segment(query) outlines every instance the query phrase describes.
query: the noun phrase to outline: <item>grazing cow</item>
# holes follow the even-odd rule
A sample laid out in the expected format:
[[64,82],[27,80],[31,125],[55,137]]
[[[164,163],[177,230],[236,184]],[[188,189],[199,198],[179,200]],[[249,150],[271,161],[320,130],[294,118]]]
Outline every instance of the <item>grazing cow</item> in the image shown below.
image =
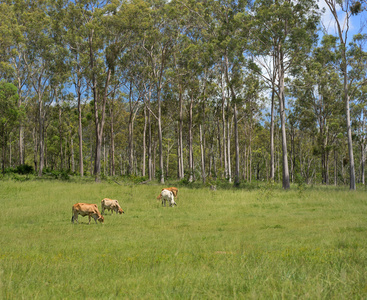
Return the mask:
[[[165,190],[171,191],[173,193],[174,197],[177,197],[178,191],[179,190],[175,187],[169,187],[167,188],[163,188],[162,191]],[[162,194],[160,193],[157,198],[157,199],[161,199],[162,198]]]
[[166,201],[169,201],[171,207],[172,206],[177,205],[175,201],[174,200],[174,196],[173,192],[165,189],[163,189],[161,193],[162,202],[162,206],[166,206]]
[[123,209],[120,206],[118,202],[118,200],[113,200],[108,198],[104,198],[101,202],[102,212],[103,215],[106,208],[109,212],[111,209],[111,216],[113,213],[113,211],[120,214],[124,213]]
[[89,219],[89,225],[91,221],[91,217],[93,217],[97,225],[97,220],[102,223],[104,222],[104,218],[100,213],[96,204],[77,203],[73,205],[72,210],[72,217],[71,222],[74,223],[74,219],[78,224],[78,215],[84,216],[83,217],[88,215]]

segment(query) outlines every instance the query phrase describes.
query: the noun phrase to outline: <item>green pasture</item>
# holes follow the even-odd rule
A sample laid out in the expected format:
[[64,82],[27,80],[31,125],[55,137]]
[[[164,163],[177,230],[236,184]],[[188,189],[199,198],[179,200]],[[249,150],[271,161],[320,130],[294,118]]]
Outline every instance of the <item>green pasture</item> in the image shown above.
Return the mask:
[[[300,190],[295,187],[288,191],[266,186],[256,189],[231,189],[212,191],[206,188],[179,187],[177,207],[162,207],[156,198],[163,186],[157,185],[119,185],[115,183],[80,183],[35,180],[23,182],[0,181],[0,201],[1,215],[0,238],[0,299],[287,299],[367,299],[367,192],[361,189],[354,192],[324,187]],[[125,212],[124,216],[106,214],[104,225],[92,223],[88,226],[88,217],[79,217],[80,224],[71,224],[71,207],[76,202],[96,203],[100,209],[100,201],[105,197],[118,199]]]

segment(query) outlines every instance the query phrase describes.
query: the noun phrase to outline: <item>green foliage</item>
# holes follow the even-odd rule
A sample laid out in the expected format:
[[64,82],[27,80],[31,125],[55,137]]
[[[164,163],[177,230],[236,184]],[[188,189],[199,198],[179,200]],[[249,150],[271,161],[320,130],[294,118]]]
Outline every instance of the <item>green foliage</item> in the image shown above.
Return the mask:
[[62,181],[66,181],[70,180],[70,176],[68,171],[64,170],[49,170],[48,168],[44,168],[46,169],[43,169],[43,174],[49,176],[54,179],[58,179]]
[[[90,175],[96,145],[94,105],[99,110],[104,91],[107,96],[106,115],[98,110],[98,118],[104,117],[103,146],[107,151],[112,148],[110,137],[115,137],[115,167],[117,175],[125,171],[128,129],[126,123],[131,109],[127,103],[130,93],[124,82],[132,83],[131,97],[143,106],[134,115],[133,144],[136,164],[134,177],[123,179],[132,182],[146,181],[140,177],[143,157],[142,144],[146,117],[150,117],[150,131],[153,141],[157,135],[158,97],[161,105],[163,140],[163,157],[169,159],[168,178],[175,178],[177,173],[178,99],[183,101],[183,127],[184,167],[187,172],[188,117],[191,98],[193,115],[194,183],[190,183],[185,179],[180,182],[182,186],[199,187],[201,179],[198,125],[203,125],[206,168],[214,161],[217,178],[224,178],[223,145],[223,129],[229,124],[229,133],[233,132],[233,104],[238,105],[239,147],[242,161],[240,173],[252,166],[252,181],[240,183],[240,187],[254,190],[264,188],[257,180],[267,179],[269,155],[269,129],[262,113],[269,90],[263,90],[262,76],[270,76],[274,66],[266,66],[269,55],[283,59],[285,69],[292,72],[285,79],[287,103],[287,135],[295,139],[287,144],[292,153],[296,171],[306,170],[311,160],[308,180],[320,180],[322,172],[320,161],[327,157],[329,165],[335,159],[341,181],[346,183],[348,170],[342,168],[346,127],[342,97],[340,66],[340,42],[336,36],[324,35],[320,43],[315,43],[319,15],[315,1],[273,1],[267,0],[245,1],[112,1],[107,2],[59,1],[24,1],[12,6],[9,1],[0,6],[0,14],[3,20],[0,26],[0,72],[10,82],[15,82],[15,74],[21,75],[22,89],[19,93],[24,106],[17,109],[15,87],[1,83],[0,126],[7,124],[4,136],[0,141],[4,146],[3,154],[4,166],[16,165],[19,156],[19,119],[24,127],[23,134],[25,161],[38,160],[40,137],[45,134],[45,161],[50,171],[44,174],[46,178],[75,180],[75,176],[61,170],[71,168],[72,150],[74,163],[78,168],[77,109],[74,95],[70,94],[70,83],[80,84],[83,136],[84,174]],[[363,48],[366,36],[358,33],[347,50],[352,90],[357,92],[350,99],[357,105],[351,105],[353,131],[358,131],[362,124],[359,119],[365,106],[365,85],[359,88],[365,78],[365,55]],[[224,189],[232,189],[233,185],[225,179],[219,179],[214,185]],[[275,154],[278,158],[281,151],[279,132],[275,131]],[[357,14],[363,8],[354,0],[350,13]],[[110,153],[106,157],[106,173],[100,176],[105,181],[109,181],[108,172]],[[95,76],[96,99],[92,99],[90,83]],[[114,69],[107,89],[106,68]],[[362,143],[364,134],[355,133],[354,143]],[[231,148],[228,157],[234,158],[236,146],[231,139]],[[57,102],[57,105],[42,105],[42,100]],[[1,93],[9,88],[12,98]],[[162,171],[158,170],[156,176],[160,182]],[[39,131],[42,120],[46,128]],[[11,109],[1,110],[10,103]],[[226,123],[222,124],[222,109]],[[362,161],[361,157],[356,157],[355,162]],[[9,175],[16,171],[8,168]],[[276,117],[275,128],[280,124]],[[262,54],[264,59],[256,60]],[[277,161],[278,169],[283,167]]]
[[25,164],[17,166],[15,172],[19,174],[25,175],[29,174],[33,174],[34,173],[34,169],[33,166],[27,165],[28,164]]
[[186,178],[184,178],[180,180],[179,183],[180,186],[186,186],[190,184],[189,180]]
[[142,183],[148,180],[147,176],[138,176],[131,174],[133,175],[124,176],[124,177],[126,181],[127,182],[128,182],[132,184],[137,184]]
[[4,139],[9,130],[13,127],[18,117],[18,109],[17,105],[18,97],[17,88],[13,84],[5,82],[6,81],[2,80],[0,82],[0,133],[3,138]]
[[295,177],[295,181],[297,185],[297,189],[299,192],[299,194],[301,197],[306,187],[305,179],[301,176],[303,175],[297,173]]

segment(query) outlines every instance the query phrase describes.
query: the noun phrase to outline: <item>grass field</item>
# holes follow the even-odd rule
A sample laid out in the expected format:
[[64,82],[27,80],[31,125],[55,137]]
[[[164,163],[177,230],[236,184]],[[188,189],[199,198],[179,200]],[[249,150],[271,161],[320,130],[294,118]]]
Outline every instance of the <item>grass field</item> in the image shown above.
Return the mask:
[[[30,181],[24,182],[0,181],[1,224],[0,229],[0,299],[367,299],[367,192],[362,190],[354,192],[323,187],[300,191],[295,188],[287,192],[276,188],[219,190],[179,188],[177,207],[162,207],[156,198],[162,187],[158,185],[128,185],[62,182],[58,181]],[[71,224],[71,206],[77,202],[97,203],[100,209],[100,201],[105,197],[117,199],[125,211],[124,215],[105,215],[105,224],[88,223],[88,217],[79,217],[80,224]]]

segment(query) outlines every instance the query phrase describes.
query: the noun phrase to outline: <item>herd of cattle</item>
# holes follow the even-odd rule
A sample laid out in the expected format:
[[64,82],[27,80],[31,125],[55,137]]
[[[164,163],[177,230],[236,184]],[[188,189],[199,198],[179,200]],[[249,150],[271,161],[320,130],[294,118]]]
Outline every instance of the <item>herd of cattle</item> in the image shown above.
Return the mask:
[[[114,211],[119,214],[123,214],[124,212],[119,203],[118,200],[114,200],[107,198],[105,198],[101,201],[102,213],[99,212],[97,204],[77,203],[73,205],[72,210],[72,217],[71,221],[73,224],[75,220],[78,224],[78,215],[85,216],[89,216],[89,225],[92,217],[97,225],[97,221],[103,223],[104,219],[103,215],[106,209],[111,212],[111,216]],[[162,206],[166,206],[166,202],[168,201],[170,206],[177,205],[174,198],[177,197],[178,189],[175,187],[171,187],[167,188],[163,188],[161,192],[156,199],[161,199],[162,203]]]

